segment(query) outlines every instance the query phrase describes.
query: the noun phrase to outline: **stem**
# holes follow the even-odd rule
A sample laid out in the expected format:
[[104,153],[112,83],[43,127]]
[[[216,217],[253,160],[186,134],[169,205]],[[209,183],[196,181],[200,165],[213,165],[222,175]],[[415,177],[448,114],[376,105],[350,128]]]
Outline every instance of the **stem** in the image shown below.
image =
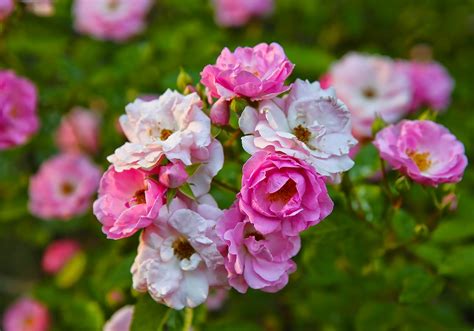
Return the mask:
[[389,184],[386,171],[385,168],[385,163],[383,159],[381,158],[379,158],[381,167],[382,177],[383,187],[386,192],[387,195],[392,206],[394,205],[394,201],[393,197]]
[[186,308],[184,314],[184,320],[183,331],[187,331],[191,329],[192,325],[193,317],[193,309],[191,308]]
[[234,131],[228,140],[224,143],[224,147],[229,147],[233,145],[236,140],[240,135],[240,130],[235,130],[237,131]]
[[220,187],[226,190],[236,194],[240,192],[240,190],[226,183],[214,178],[213,181],[213,183]]

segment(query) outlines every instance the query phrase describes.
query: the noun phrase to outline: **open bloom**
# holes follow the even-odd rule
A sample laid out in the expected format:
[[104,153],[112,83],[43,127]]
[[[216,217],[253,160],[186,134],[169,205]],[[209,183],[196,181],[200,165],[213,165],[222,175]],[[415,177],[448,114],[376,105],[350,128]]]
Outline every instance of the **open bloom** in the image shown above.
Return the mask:
[[413,96],[411,106],[411,110],[416,110],[422,106],[427,106],[439,111],[447,108],[450,102],[451,93],[454,87],[454,81],[444,67],[440,64],[436,62],[406,61],[399,61],[397,64],[397,68],[408,76],[410,80]]
[[42,262],[42,267],[45,272],[53,274],[57,273],[62,270],[62,269],[80,250],[80,245],[75,240],[67,239],[60,239],[62,240],[57,240],[48,245],[43,255]]
[[230,26],[235,27],[245,25],[253,16],[265,16],[269,14],[273,11],[273,0],[257,0],[259,1],[251,0],[214,0],[213,2],[215,10],[215,21],[221,26]]
[[138,291],[143,292],[148,291],[154,300],[165,304],[174,309],[181,309],[185,307],[195,307],[206,300],[210,287],[217,286],[224,286],[226,282],[223,258],[218,251],[218,247],[221,243],[215,232],[216,220],[223,214],[216,206],[206,203],[199,204],[188,202],[177,197],[169,205],[162,208],[159,216],[153,225],[144,230],[140,239],[138,254],[132,267],[133,281],[133,287]]
[[335,89],[338,97],[347,105],[352,114],[353,133],[358,137],[370,137],[372,124],[377,115],[389,123],[394,123],[404,116],[409,111],[411,103],[411,90],[410,83],[405,74],[397,70],[395,62],[389,58],[380,56],[372,56],[355,53],[349,53],[338,62],[333,65],[330,71],[330,82]]
[[349,156],[349,150],[358,142],[351,136],[351,116],[349,111],[343,103],[337,99],[333,89],[322,90],[318,82],[310,83],[306,81],[297,80],[294,84],[289,95],[285,98],[268,100],[261,102],[258,110],[246,106],[239,120],[240,129],[248,136],[242,138],[243,147],[250,155],[261,149],[278,151],[306,161],[314,167],[318,173],[335,181],[339,181],[339,174],[351,168],[354,163]]
[[249,287],[267,292],[277,292],[287,284],[289,275],[296,270],[296,264],[290,259],[297,254],[300,248],[300,236],[285,236],[280,232],[275,232],[265,235],[256,230],[254,226],[240,210],[236,202],[229,210],[225,211],[216,228],[218,234],[225,243],[221,248],[221,252],[225,259],[225,267],[228,273],[229,284],[239,292],[245,293]]
[[56,133],[56,143],[63,152],[87,152],[93,154],[97,152],[99,145],[98,137],[100,120],[97,114],[91,111],[76,106],[73,110],[62,118],[61,123]]
[[77,154],[61,154],[48,160],[42,164],[39,172],[30,178],[29,195],[29,209],[32,214],[43,219],[59,218],[57,219],[67,220],[74,216],[84,213],[89,207],[91,203],[91,199],[97,188],[100,178],[100,170],[85,157]]
[[139,33],[144,29],[146,16],[153,2],[150,0],[136,0],[132,1],[126,0],[75,0],[74,6],[75,26],[76,30],[82,33],[90,35],[98,39],[108,39],[116,41],[123,41]]
[[3,331],[48,331],[50,323],[49,313],[46,307],[38,301],[28,298],[22,298],[18,300],[6,310],[3,320]]
[[102,224],[102,231],[106,234],[109,239],[119,239],[131,236],[137,231],[150,225],[158,215],[160,209],[165,201],[166,187],[158,181],[158,172],[149,172],[137,169],[132,169],[119,172],[111,165],[101,178],[98,199],[94,202],[93,209],[96,216]]
[[420,184],[435,186],[442,183],[455,183],[461,180],[468,162],[465,153],[463,144],[443,126],[431,121],[411,121],[405,120],[395,125],[389,126],[378,133],[375,139],[374,144],[379,151],[380,155],[384,159],[394,168],[398,170]]
[[224,48],[217,60],[215,65],[207,65],[201,73],[201,83],[207,87],[212,97],[229,100],[236,97],[245,97],[254,100],[270,99],[286,91],[290,88],[284,85],[285,80],[291,73],[294,66],[287,58],[281,46],[276,43],[267,44],[261,43],[254,47],[239,47],[232,53],[228,48]]
[[0,71],[0,150],[3,149],[23,144],[38,130],[39,122],[37,115],[37,92],[35,86],[28,80],[18,76],[11,71]]
[[261,151],[254,154],[245,164],[243,168],[242,188],[238,196],[240,210],[247,215],[249,222],[253,224],[256,230],[263,234],[280,231],[285,235],[293,236],[319,222],[331,213],[333,208],[333,203],[328,194],[323,177],[319,176],[311,166],[302,161],[282,153],[270,153]]
[[131,326],[134,310],[134,306],[128,305],[121,308],[113,314],[111,318],[108,320],[104,326],[103,331],[129,331]]
[[5,19],[10,15],[14,8],[15,4],[14,5],[14,0],[0,0],[0,21],[1,21]]

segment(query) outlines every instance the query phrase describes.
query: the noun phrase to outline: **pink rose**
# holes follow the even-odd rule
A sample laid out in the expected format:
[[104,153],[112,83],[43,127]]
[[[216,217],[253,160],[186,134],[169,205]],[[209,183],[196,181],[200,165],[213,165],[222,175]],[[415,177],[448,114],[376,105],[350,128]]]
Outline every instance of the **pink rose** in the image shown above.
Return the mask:
[[230,116],[229,101],[226,100],[222,98],[218,100],[212,105],[210,112],[210,117],[212,124],[222,126],[228,125]]
[[465,153],[463,144],[443,126],[431,121],[413,121],[405,120],[395,125],[392,125],[380,131],[376,136],[374,144],[379,151],[381,157],[389,163],[393,168],[398,170],[420,184],[434,186],[443,183],[458,183],[462,178],[463,174],[468,162]]
[[90,35],[98,39],[107,39],[117,41],[123,41],[141,32],[145,27],[145,19],[147,14],[153,3],[151,0],[136,0],[132,1],[126,0],[76,0],[74,4],[75,28],[78,32]]
[[97,114],[91,111],[76,106],[73,110],[62,118],[61,123],[56,133],[56,143],[63,152],[86,152],[94,154],[98,151],[99,143],[98,134],[99,136],[99,118]]
[[172,188],[177,188],[187,182],[188,176],[186,169],[182,162],[178,162],[174,163],[170,163],[164,166],[160,167],[159,174],[159,181],[167,187]]
[[45,306],[38,301],[28,298],[22,298],[18,300],[6,310],[3,320],[3,331],[21,331],[25,330],[30,331],[45,331],[49,330],[50,322],[49,312]]
[[358,138],[372,137],[371,129],[374,119],[379,116],[388,123],[394,123],[408,113],[411,105],[411,88],[410,83],[406,75],[397,70],[395,62],[388,57],[367,55],[355,53],[349,53],[331,67],[329,74],[331,85],[335,90],[337,95],[347,106],[352,114],[352,120],[353,134]]
[[258,100],[269,99],[286,91],[290,88],[284,85],[285,80],[291,73],[294,66],[287,58],[281,46],[276,43],[268,44],[262,43],[252,48],[250,47],[238,47],[232,54],[228,48],[224,48],[217,60],[216,65],[207,65],[201,73],[201,83],[207,87],[212,97],[229,100],[236,97],[244,97],[253,100]]
[[272,0],[214,0],[213,2],[215,9],[215,19],[218,25],[228,27],[236,27],[244,25],[254,16],[266,16],[272,13],[274,4]]
[[242,188],[238,196],[240,208],[257,230],[263,234],[280,231],[285,235],[293,236],[313,225],[317,224],[332,212],[333,203],[328,194],[323,177],[317,174],[313,167],[302,161],[282,153],[269,153],[262,151],[254,154],[245,164],[243,168]]
[[113,314],[111,318],[108,320],[104,326],[103,331],[129,331],[131,326],[134,310],[134,306],[129,305],[121,308]]
[[228,298],[229,296],[229,290],[226,288],[217,288],[211,290],[205,303],[206,306],[209,311],[217,311],[221,309]]
[[218,223],[216,229],[217,233],[225,243],[221,248],[221,253],[225,259],[225,265],[228,275],[229,284],[239,292],[245,293],[249,287],[267,292],[277,292],[287,284],[289,275],[296,270],[296,264],[290,259],[297,254],[300,248],[300,236],[285,236],[280,232],[273,232],[265,235],[257,231],[247,217],[239,209],[237,202],[232,207],[226,211]]
[[42,164],[38,173],[30,178],[29,195],[29,208],[31,213],[36,216],[45,220],[53,218],[67,220],[74,216],[84,213],[89,207],[91,203],[91,199],[97,188],[100,177],[100,171],[97,166],[90,162],[87,158],[77,154],[61,154],[46,161]]
[[14,1],[15,0],[0,0],[0,21],[1,21],[7,18],[12,12],[15,6]]
[[454,87],[454,81],[444,67],[440,64],[436,62],[400,61],[397,64],[398,69],[409,77],[413,95],[413,99],[411,105],[411,110],[415,111],[422,106],[428,106],[438,111],[446,109],[450,102],[451,93]]
[[55,274],[59,272],[80,250],[80,245],[75,240],[65,239],[57,240],[48,245],[43,255],[42,262],[42,267],[44,271],[51,274]]
[[157,181],[157,171],[150,172],[136,169],[125,170],[121,172],[117,172],[113,166],[110,166],[103,176],[100,182],[98,198],[93,205],[93,210],[95,215],[102,224],[102,231],[106,234],[108,239],[119,239],[131,236],[140,229],[147,227],[154,221],[158,214],[161,207],[165,201],[166,187]]
[[23,144],[38,130],[39,124],[37,113],[37,92],[35,86],[28,80],[15,75],[12,71],[0,71],[0,150]]

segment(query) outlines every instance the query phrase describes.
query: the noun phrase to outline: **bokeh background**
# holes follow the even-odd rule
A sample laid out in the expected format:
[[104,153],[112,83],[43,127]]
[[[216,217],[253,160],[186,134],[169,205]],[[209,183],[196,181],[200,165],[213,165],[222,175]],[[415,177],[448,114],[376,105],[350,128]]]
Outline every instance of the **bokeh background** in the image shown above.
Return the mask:
[[[277,0],[274,14],[266,19],[252,21],[244,27],[232,29],[219,28],[214,22],[212,4],[206,0],[158,0],[151,10],[145,32],[124,43],[101,41],[77,34],[72,27],[71,1],[57,0],[55,16],[39,17],[17,9],[0,34],[0,68],[10,68],[33,81],[39,89],[39,113],[42,128],[26,145],[0,153],[0,312],[19,295],[31,293],[49,307],[54,317],[54,330],[100,330],[104,321],[121,305],[109,298],[113,289],[123,294],[125,302],[134,303],[129,269],[135,255],[138,236],[119,241],[106,240],[92,212],[67,222],[45,222],[30,215],[27,206],[28,178],[36,172],[42,162],[58,152],[53,142],[53,134],[62,116],[74,106],[94,108],[101,113],[101,149],[94,161],[106,170],[106,158],[125,139],[116,131],[116,121],[127,103],[144,94],[159,94],[168,88],[174,88],[181,66],[198,82],[200,70],[207,64],[213,63],[223,47],[252,46],[260,42],[279,42],[289,58],[296,66],[292,78],[315,80],[327,71],[331,63],[352,50],[386,55],[396,58],[409,58],[413,46],[422,43],[430,45],[435,59],[445,65],[456,82],[451,105],[439,118],[465,145],[468,158],[473,158],[474,124],[472,113],[474,109],[474,0],[385,0],[322,1],[318,0]],[[334,189],[335,211],[325,222],[305,232],[303,248],[297,258],[298,270],[291,278],[288,286],[276,295],[250,291],[246,296],[233,292],[223,308],[215,313],[196,312],[196,319],[206,320],[204,330],[471,330],[474,325],[474,194],[474,171],[468,167],[464,180],[459,186],[459,206],[456,212],[444,218],[428,239],[399,247],[399,243],[409,242],[416,234],[416,224],[423,223],[429,199],[424,192],[414,191],[407,207],[413,212],[396,214],[397,223],[382,233],[370,230],[347,213],[342,194]],[[43,250],[51,240],[64,237],[78,239],[85,250],[84,256],[60,279],[44,275],[39,267]],[[362,184],[358,189],[365,202],[367,213],[376,225],[379,221],[380,188]],[[352,174],[354,180],[371,165],[369,161],[374,152],[369,146],[356,158],[359,165]],[[218,177],[238,183],[239,164],[228,163]],[[222,207],[227,207],[233,197],[219,194],[218,200]]]

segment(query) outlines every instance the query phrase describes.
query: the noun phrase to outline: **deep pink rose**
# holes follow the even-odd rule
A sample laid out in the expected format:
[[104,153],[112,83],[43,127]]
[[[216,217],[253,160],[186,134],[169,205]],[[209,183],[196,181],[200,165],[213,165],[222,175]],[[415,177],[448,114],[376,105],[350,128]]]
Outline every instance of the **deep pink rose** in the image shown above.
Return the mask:
[[15,0],[0,0],[0,21],[1,21],[7,18],[12,12],[15,6],[14,1]]
[[159,211],[165,200],[166,187],[157,181],[157,173],[136,169],[125,170],[121,172],[117,172],[113,166],[110,166],[103,176],[100,182],[99,195],[93,206],[94,213],[98,219],[102,224],[102,231],[106,234],[109,239],[119,239],[131,236],[139,230],[148,226],[155,220],[158,215]]
[[76,106],[73,110],[62,118],[61,123],[56,134],[56,143],[63,152],[85,152],[94,154],[98,151],[99,145],[99,128],[100,120],[98,115],[91,111]]
[[294,65],[289,61],[280,45],[276,43],[268,44],[262,43],[252,48],[250,47],[239,47],[232,53],[228,48],[224,48],[217,60],[215,65],[207,65],[201,73],[201,83],[207,87],[212,97],[229,100],[235,97],[245,97],[254,100],[270,99],[288,90],[289,86],[284,85],[285,80],[292,72]]
[[58,273],[80,250],[80,245],[75,240],[65,239],[57,240],[51,243],[46,249],[43,255],[42,262],[42,267],[45,272],[53,274]]
[[0,71],[0,150],[23,144],[38,130],[39,122],[37,115],[37,92],[35,86],[28,80],[15,75],[12,71]]
[[215,125],[224,126],[229,124],[230,114],[229,103],[230,102],[226,100],[222,98],[218,100],[212,105],[210,112],[210,115],[211,123]]
[[188,173],[186,172],[186,168],[182,162],[178,161],[175,163],[170,163],[164,166],[160,167],[159,174],[159,181],[167,187],[172,188],[176,188],[184,184],[188,179]]
[[438,111],[443,110],[449,106],[452,91],[454,87],[454,81],[444,67],[440,64],[436,62],[404,61],[400,61],[396,64],[400,71],[404,73],[408,76],[411,83],[412,92],[413,96],[410,110],[415,111],[422,106],[427,106]]
[[91,199],[97,188],[100,178],[100,170],[87,158],[78,154],[61,154],[44,162],[37,174],[30,178],[29,195],[29,208],[31,213],[36,216],[46,220],[55,218],[65,220],[67,220],[74,216],[82,214],[88,209],[91,203]]
[[98,39],[107,39],[117,41],[123,41],[141,32],[145,27],[145,19],[147,14],[153,3],[151,0],[75,0],[73,12],[75,17],[75,26],[76,30],[82,33],[90,35]]
[[293,236],[313,225],[318,223],[332,212],[333,203],[328,194],[324,180],[310,165],[303,161],[282,153],[269,153],[265,151],[258,151],[245,164],[243,168],[242,188],[238,196],[240,209],[247,215],[249,220],[259,232],[266,234],[280,230],[285,235]]
[[215,9],[215,19],[218,25],[228,27],[236,27],[244,25],[254,16],[265,16],[271,14],[274,5],[273,0],[214,0],[213,2]]
[[8,308],[4,314],[3,323],[3,331],[48,331],[50,323],[49,313],[46,307],[38,301],[28,298],[21,298]]
[[404,120],[396,125],[392,125],[380,131],[376,136],[374,143],[382,158],[388,162],[392,167],[398,170],[420,184],[434,186],[443,183],[455,183],[461,180],[468,162],[465,153],[463,144],[443,126],[431,121],[414,121]]
[[239,209],[237,202],[230,209],[226,211],[217,225],[216,230],[218,234],[226,244],[220,250],[225,259],[225,265],[228,275],[229,284],[239,292],[245,293],[249,287],[267,292],[277,292],[287,284],[289,275],[296,270],[296,264],[290,259],[297,254],[300,248],[300,236],[285,236],[280,232],[275,232],[265,235],[257,231],[244,214]]

